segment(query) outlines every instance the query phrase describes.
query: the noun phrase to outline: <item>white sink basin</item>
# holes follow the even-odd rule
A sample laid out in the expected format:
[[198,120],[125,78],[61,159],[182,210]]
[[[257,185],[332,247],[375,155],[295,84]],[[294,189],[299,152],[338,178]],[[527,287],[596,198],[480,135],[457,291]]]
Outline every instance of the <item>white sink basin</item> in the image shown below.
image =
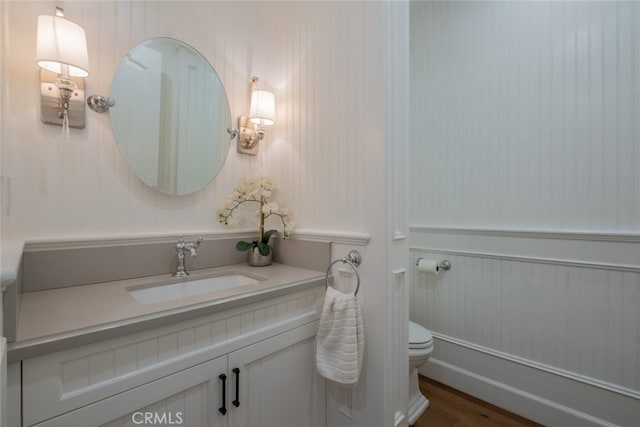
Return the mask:
[[241,286],[257,283],[261,281],[254,278],[240,274],[235,273],[226,275],[184,281],[176,283],[144,287],[134,287],[126,289],[134,299],[143,304],[151,304],[190,297]]

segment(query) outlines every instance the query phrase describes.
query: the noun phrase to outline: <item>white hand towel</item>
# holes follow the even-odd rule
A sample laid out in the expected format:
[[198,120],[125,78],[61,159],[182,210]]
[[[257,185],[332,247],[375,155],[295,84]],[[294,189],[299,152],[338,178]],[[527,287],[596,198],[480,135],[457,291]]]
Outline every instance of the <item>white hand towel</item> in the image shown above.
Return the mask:
[[316,340],[316,366],[319,374],[328,379],[342,384],[351,385],[357,384],[361,370],[364,348],[364,336],[362,316],[355,294],[344,294],[328,286],[321,315],[319,328]]

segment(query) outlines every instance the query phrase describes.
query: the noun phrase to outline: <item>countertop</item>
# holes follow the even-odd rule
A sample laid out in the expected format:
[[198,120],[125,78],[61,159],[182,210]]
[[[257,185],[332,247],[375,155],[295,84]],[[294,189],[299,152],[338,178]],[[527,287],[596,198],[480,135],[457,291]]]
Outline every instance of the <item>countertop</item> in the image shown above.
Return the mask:
[[[188,278],[176,279],[169,275],[155,276],[24,293],[21,298],[16,341],[8,344],[8,361],[19,360],[75,346],[98,341],[224,310],[324,284],[324,273],[280,264],[263,267],[251,267],[244,264],[190,271]],[[154,286],[223,275],[232,273],[242,274],[259,280],[259,282],[185,298],[150,304],[144,304],[137,301],[127,292],[128,288]]]
[[0,268],[0,291],[4,292],[5,289],[10,285],[16,282],[18,274],[19,266],[25,243],[24,241],[10,240],[5,240],[1,242],[2,250],[2,254]]

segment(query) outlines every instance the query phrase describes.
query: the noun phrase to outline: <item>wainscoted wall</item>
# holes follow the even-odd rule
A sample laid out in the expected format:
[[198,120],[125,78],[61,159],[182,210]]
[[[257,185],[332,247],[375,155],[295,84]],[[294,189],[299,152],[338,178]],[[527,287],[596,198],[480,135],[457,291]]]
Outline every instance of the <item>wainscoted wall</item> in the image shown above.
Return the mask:
[[[45,241],[123,238],[219,232],[216,211],[241,177],[262,173],[272,176],[278,185],[277,201],[293,213],[300,236],[342,236],[366,236],[360,273],[364,285],[361,291],[367,330],[366,366],[359,387],[349,390],[350,403],[344,412],[334,411],[333,400],[328,403],[332,426],[407,425],[403,417],[406,397],[396,391],[406,388],[406,346],[389,345],[406,334],[406,284],[391,287],[393,272],[406,267],[408,261],[406,240],[396,240],[393,259],[388,254],[393,235],[407,235],[406,211],[393,209],[388,193],[405,187],[408,99],[408,2],[204,2],[200,1],[62,2],[66,16],[87,29],[91,76],[85,80],[89,93],[109,94],[113,74],[122,57],[136,44],[156,35],[179,38],[199,50],[216,69],[227,91],[233,118],[248,111],[250,76],[259,75],[261,86],[276,94],[276,125],[270,129],[257,157],[240,156],[233,143],[224,167],[214,182],[196,194],[178,197],[163,195],[146,187],[130,170],[118,151],[107,116],[87,111],[87,128],[72,131],[67,141],[63,138],[60,127],[42,125],[39,118],[38,68],[35,64],[36,16],[54,12],[52,2],[3,2],[2,65],[6,67],[0,89],[2,93],[2,174],[11,177],[10,212],[3,211],[3,238]],[[343,256],[357,244],[335,245],[332,258]],[[386,221],[392,211],[395,220]],[[254,224],[240,224],[243,230]]]
[[[4,101],[0,99],[0,218],[2,218],[6,209],[5,196],[5,181],[6,181],[2,172],[2,142],[4,139],[4,132],[5,128],[4,123]],[[2,38],[0,38],[0,94],[2,94],[2,83],[5,78],[5,73],[6,61],[4,61],[4,43],[1,42]],[[7,22],[6,14],[4,11],[5,7],[4,2],[0,5],[0,24],[2,28],[6,28]],[[2,226],[4,221],[0,220],[0,242],[2,237]],[[0,253],[0,266],[2,258],[1,260],[2,255]]]
[[410,243],[413,266],[417,258],[450,259],[453,270],[434,276],[412,269],[410,317],[432,330],[436,339],[434,356],[423,373],[548,425],[634,425],[640,417],[640,182],[639,111],[640,5],[630,2],[411,2],[411,58],[412,110]]
[[[567,412],[585,421],[591,416],[620,425],[632,425],[639,415],[640,383],[640,266],[627,263],[630,249],[636,258],[640,248],[640,235],[633,238],[626,236],[521,232],[415,227],[412,231],[412,257],[451,261],[453,268],[436,276],[421,272],[414,272],[411,296],[411,318],[432,329],[437,339],[434,364],[425,370],[425,374],[438,377],[446,371],[463,369],[535,395],[566,408],[541,411],[526,401],[514,406],[531,418],[556,425]],[[601,260],[583,260],[580,254],[601,251]],[[481,393],[497,396],[496,392],[485,386]],[[555,377],[548,382],[541,377]],[[503,365],[513,366],[508,371]]]
[[[0,98],[0,242],[2,241],[3,231],[2,227],[4,222],[1,218],[4,216],[4,212],[6,208],[5,199],[5,189],[4,191],[5,180],[2,171],[2,142],[4,138],[4,117],[3,113],[4,109],[4,103]],[[4,50],[4,44],[0,42],[0,85],[3,80],[4,82],[5,70],[5,63],[3,54]],[[5,6],[4,3],[0,3],[0,25],[5,29],[7,21],[4,11]],[[0,414],[0,424],[6,419],[6,412],[2,411]],[[0,305],[0,320],[4,317],[2,309],[2,305]],[[2,264],[2,251],[0,251],[0,267]],[[0,330],[4,330],[4,325],[0,323]],[[4,388],[0,388],[0,393],[5,393]],[[3,396],[0,396],[0,401],[4,402]],[[3,93],[0,86],[0,94]],[[4,409],[1,405],[0,409]]]
[[87,111],[87,127],[83,130],[72,129],[68,142],[64,140],[60,127],[43,125],[39,118],[38,68],[35,64],[36,16],[53,12],[51,2],[9,2],[5,5],[7,26],[4,30],[4,63],[9,64],[3,86],[6,126],[3,145],[3,173],[11,177],[12,213],[4,219],[11,237],[62,238],[102,235],[219,229],[215,213],[241,177],[262,173],[272,175],[279,187],[276,200],[291,210],[299,227],[315,229],[369,232],[360,219],[367,207],[369,180],[362,178],[370,175],[381,125],[372,124],[378,93],[364,89],[373,77],[377,52],[366,49],[364,5],[358,2],[325,5],[321,2],[116,2],[96,2],[63,2],[66,16],[87,28],[91,75],[85,80],[89,93],[109,94],[112,77],[122,57],[135,45],[155,35],[179,38],[199,50],[216,69],[228,93],[233,118],[248,111],[250,76],[260,76],[260,86],[276,93],[277,123],[269,131],[258,157],[238,155],[233,141],[226,164],[214,182],[196,194],[179,197],[167,196],[146,187],[131,171],[118,151],[110,126],[109,116]]

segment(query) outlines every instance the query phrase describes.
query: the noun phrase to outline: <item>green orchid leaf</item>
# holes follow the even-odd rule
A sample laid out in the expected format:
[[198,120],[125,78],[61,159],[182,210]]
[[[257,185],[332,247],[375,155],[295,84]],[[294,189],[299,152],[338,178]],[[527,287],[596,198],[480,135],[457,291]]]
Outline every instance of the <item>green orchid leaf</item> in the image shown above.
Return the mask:
[[263,256],[268,256],[270,252],[270,248],[267,244],[263,243],[258,243],[258,247],[259,253]]
[[263,245],[264,244],[268,244],[269,240],[274,233],[276,233],[277,230],[273,229],[265,232],[264,232],[262,240]]
[[241,251],[246,251],[255,246],[251,243],[244,241],[238,241],[235,246],[236,250]]

